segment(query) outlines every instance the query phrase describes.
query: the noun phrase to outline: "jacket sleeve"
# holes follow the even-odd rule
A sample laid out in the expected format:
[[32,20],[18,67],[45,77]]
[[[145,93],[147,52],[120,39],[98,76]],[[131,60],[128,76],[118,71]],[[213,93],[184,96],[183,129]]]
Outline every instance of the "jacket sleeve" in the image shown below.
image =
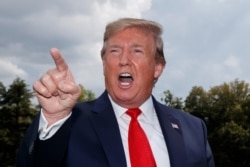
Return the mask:
[[204,139],[206,142],[206,154],[208,167],[215,167],[214,159],[210,145],[207,139],[207,129],[205,124],[202,120],[202,124],[204,131]]
[[37,167],[44,166],[48,167],[57,166],[57,167],[66,166],[66,162],[65,157],[67,153],[67,149],[70,131],[71,125],[71,117],[66,121],[56,133],[50,139],[46,140],[40,140],[38,136],[38,128],[40,115],[39,113],[37,117],[36,117],[31,125],[27,131],[19,149],[17,157],[16,167]]

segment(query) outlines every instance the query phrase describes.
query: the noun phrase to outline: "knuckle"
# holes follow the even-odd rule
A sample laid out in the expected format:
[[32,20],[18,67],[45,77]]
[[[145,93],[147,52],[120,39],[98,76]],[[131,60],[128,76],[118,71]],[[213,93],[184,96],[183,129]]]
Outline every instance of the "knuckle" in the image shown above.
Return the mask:
[[39,83],[39,81],[35,81],[32,87],[34,91],[36,91],[38,87]]
[[46,83],[47,82],[51,79],[50,75],[48,75],[47,73],[43,75],[40,80],[42,83]]

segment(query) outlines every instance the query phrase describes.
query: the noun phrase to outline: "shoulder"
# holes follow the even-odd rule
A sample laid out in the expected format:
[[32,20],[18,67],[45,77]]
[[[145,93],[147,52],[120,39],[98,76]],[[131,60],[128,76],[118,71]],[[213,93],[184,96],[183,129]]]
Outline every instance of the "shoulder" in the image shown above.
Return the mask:
[[80,102],[75,105],[73,109],[73,111],[84,110],[86,111],[91,110],[96,110],[104,107],[109,106],[111,105],[110,101],[108,97],[107,91],[105,91],[96,99],[91,101],[85,102]]
[[104,93],[100,95],[101,96],[96,99],[91,101],[85,102],[80,102],[76,104],[72,110],[72,116],[74,117],[83,116],[87,116],[94,115],[98,113],[101,113],[106,110],[112,110],[112,106],[110,101],[108,97],[108,95],[106,91],[104,91]]
[[155,100],[156,111],[157,109],[160,110],[156,112],[161,112],[165,114],[163,115],[167,115],[167,116],[172,118],[178,120],[179,123],[183,125],[183,127],[189,128],[193,128],[197,129],[197,127],[204,129],[205,128],[205,124],[202,119],[199,118],[184,111],[178,109],[172,108],[156,101]]
[[167,111],[169,112],[175,117],[180,120],[187,121],[197,122],[198,120],[198,122],[202,121],[201,119],[189,113],[182,110],[177,109],[169,107],[170,106],[166,106]]

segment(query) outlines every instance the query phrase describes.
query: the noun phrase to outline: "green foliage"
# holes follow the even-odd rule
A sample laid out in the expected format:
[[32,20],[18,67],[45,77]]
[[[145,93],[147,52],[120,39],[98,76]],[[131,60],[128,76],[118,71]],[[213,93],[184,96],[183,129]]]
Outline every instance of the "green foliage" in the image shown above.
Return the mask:
[[95,99],[95,94],[90,90],[85,89],[81,84],[79,86],[81,87],[81,91],[82,91],[80,96],[78,100],[80,102],[85,102],[90,101]]
[[194,86],[196,87],[193,87],[190,93],[187,97],[185,101],[185,107],[184,109],[185,111],[190,113],[199,117],[205,121],[208,119],[208,114],[209,108],[208,97],[206,92],[203,88],[199,86]]
[[193,87],[185,101],[185,105],[184,110],[190,113],[199,117],[205,121],[208,129],[208,138],[214,154],[216,166],[220,167],[221,166],[234,167],[239,166],[241,167],[250,166],[250,159],[249,161],[250,153],[250,88],[249,84],[243,81],[237,79],[229,83],[224,83],[221,85],[215,86],[206,91],[200,86]]
[[182,98],[176,97],[174,97],[172,93],[168,90],[163,92],[165,96],[165,98],[161,98],[161,101],[164,101],[166,105],[167,105],[174,108],[182,110],[183,108],[183,103]]
[[0,160],[1,158],[0,166],[13,166],[15,161],[16,152],[27,128],[31,122],[32,119],[35,114],[35,110],[32,107],[30,99],[33,97],[32,93],[28,90],[27,86],[21,78],[16,78],[9,88],[6,88],[0,81],[0,150],[1,148],[0,155]]

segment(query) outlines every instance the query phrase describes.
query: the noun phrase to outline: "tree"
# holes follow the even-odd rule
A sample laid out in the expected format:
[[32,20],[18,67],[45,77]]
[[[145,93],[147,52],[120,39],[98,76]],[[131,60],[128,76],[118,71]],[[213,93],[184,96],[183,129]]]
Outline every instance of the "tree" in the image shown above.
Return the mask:
[[85,89],[80,83],[81,90],[81,94],[78,100],[80,102],[85,102],[90,101],[95,99],[95,95],[92,91]]
[[189,95],[186,97],[185,104],[185,111],[190,113],[199,117],[205,121],[208,121],[209,114],[208,112],[209,108],[207,92],[200,86],[194,86],[191,91]]
[[1,103],[0,112],[0,149],[1,147],[0,156],[1,161],[0,166],[7,166],[14,165],[15,162],[16,152],[27,128],[31,122],[36,110],[32,107],[31,103],[31,99],[33,96],[31,92],[28,88],[24,81],[17,77],[13,82],[8,89],[0,82],[0,105]]
[[[249,83],[236,79],[233,81],[228,83],[224,83],[220,85],[212,87],[207,91],[200,86],[194,86],[185,100],[184,111],[188,112],[204,120],[207,126],[208,130],[208,139],[210,143],[215,158],[215,162],[216,166],[221,166],[234,167],[239,166],[241,167],[250,166],[250,96],[250,87]],[[173,95],[168,91],[164,94],[166,95],[165,100],[166,104],[174,107],[174,105],[171,105],[173,100]]]
[[161,101],[164,101],[166,105],[174,108],[182,110],[183,108],[183,103],[182,98],[177,97],[173,97],[175,96],[169,91],[171,90],[168,90],[163,92],[165,96],[165,98],[161,98]]
[[[205,91],[201,88],[197,88],[192,91],[186,100],[186,108],[190,108],[189,112],[199,117],[203,118],[206,122],[208,129],[209,136],[209,140],[213,150],[217,166],[249,166],[249,159],[246,157],[250,155],[250,134],[249,117],[245,114],[250,112],[248,107],[249,103],[248,99],[250,94],[249,84],[242,81],[236,79],[232,82],[228,83],[224,83],[221,85],[212,87],[208,92]],[[199,94],[197,103],[190,103],[191,98],[195,93]]]
[[211,131],[209,135],[209,139],[214,151],[214,154],[217,159],[218,166],[246,166],[250,166],[250,162],[248,157],[250,156],[250,134],[249,117],[246,113],[250,113],[250,110],[244,110],[250,95],[250,89],[249,84],[243,81],[237,79],[229,83],[225,83],[221,85],[213,87],[209,90],[208,94],[210,106],[210,121],[208,125]]

